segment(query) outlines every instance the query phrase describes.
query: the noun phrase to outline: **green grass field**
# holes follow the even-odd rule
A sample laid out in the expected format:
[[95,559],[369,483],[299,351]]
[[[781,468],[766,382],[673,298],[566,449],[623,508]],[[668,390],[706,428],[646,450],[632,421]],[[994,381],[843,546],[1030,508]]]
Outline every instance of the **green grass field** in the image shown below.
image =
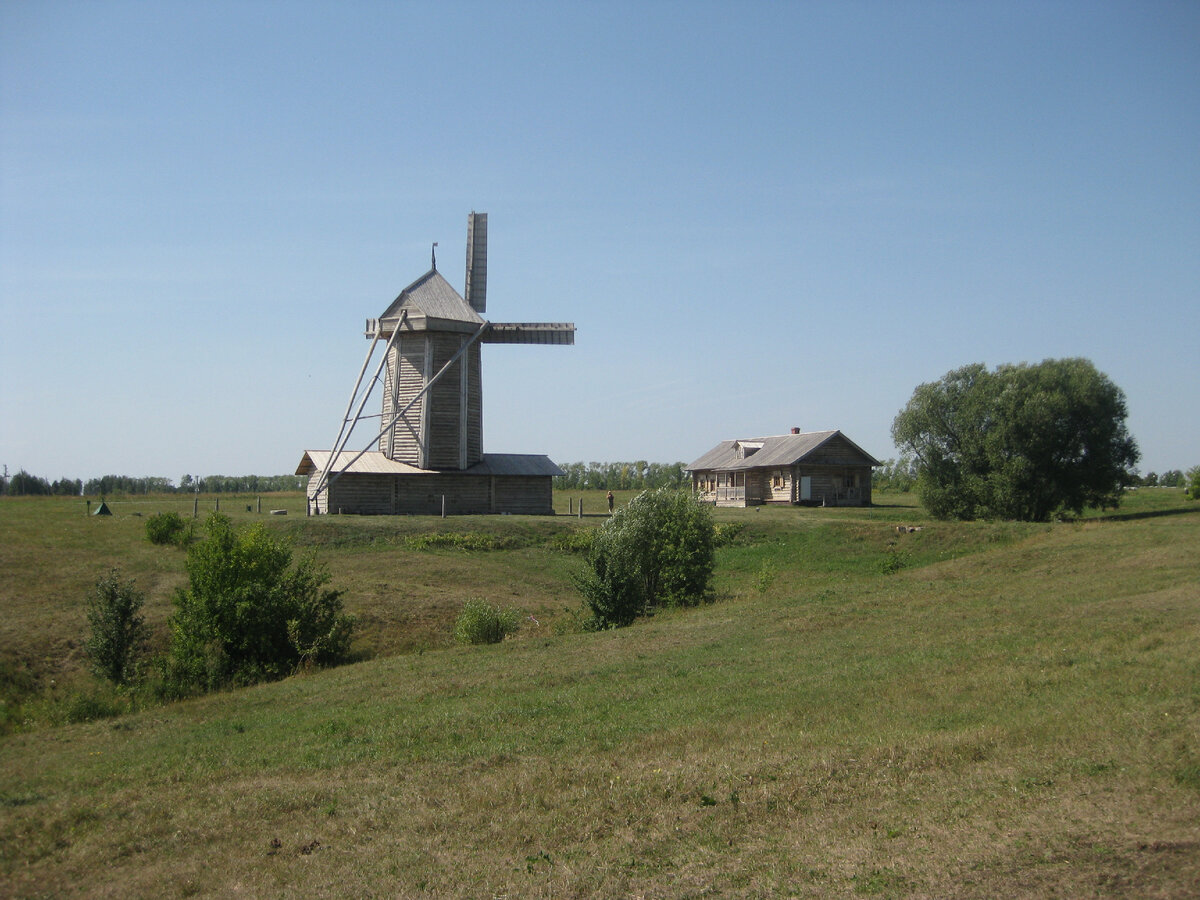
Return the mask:
[[[556,518],[303,518],[300,495],[268,498],[221,499],[222,512],[289,534],[299,550],[316,549],[358,620],[357,663],[262,686],[70,725],[72,705],[93,688],[81,655],[85,595],[113,564],[147,593],[147,619],[161,636],[173,588],[183,582],[182,551],[144,540],[145,516],[168,508],[191,514],[191,502],[153,498],[113,502],[113,519],[86,518],[82,500],[0,499],[0,653],[10,733],[0,738],[0,896],[708,897],[1185,897],[1200,892],[1200,508],[1171,488],[1133,492],[1119,513],[1048,525],[930,522],[908,496],[880,496],[875,508],[717,510],[717,522],[742,528],[718,554],[716,603],[698,609],[663,613],[623,630],[583,635],[570,629],[579,600],[569,581],[581,558],[565,548],[570,532],[602,523],[602,498],[558,497]],[[529,618],[516,638],[488,647],[452,647],[452,619],[471,596],[522,609]]]

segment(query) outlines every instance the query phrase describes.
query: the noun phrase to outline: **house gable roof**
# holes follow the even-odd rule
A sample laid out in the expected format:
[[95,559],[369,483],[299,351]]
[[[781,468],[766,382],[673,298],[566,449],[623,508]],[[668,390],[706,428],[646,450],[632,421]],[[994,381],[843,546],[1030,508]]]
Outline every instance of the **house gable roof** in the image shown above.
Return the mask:
[[881,464],[838,430],[796,433],[757,438],[724,441],[687,466],[687,471],[728,470],[745,470],[770,467],[781,467],[799,464],[816,451],[836,437],[840,437],[860,459],[855,460],[853,464],[875,466]]

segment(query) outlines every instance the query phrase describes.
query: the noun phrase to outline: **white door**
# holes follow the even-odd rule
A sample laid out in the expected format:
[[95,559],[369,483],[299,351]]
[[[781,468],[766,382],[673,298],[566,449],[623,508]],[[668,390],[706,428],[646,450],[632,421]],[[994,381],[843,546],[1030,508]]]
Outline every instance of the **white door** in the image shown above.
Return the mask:
[[807,501],[811,500],[811,484],[812,480],[811,476],[801,476],[800,481],[800,501]]

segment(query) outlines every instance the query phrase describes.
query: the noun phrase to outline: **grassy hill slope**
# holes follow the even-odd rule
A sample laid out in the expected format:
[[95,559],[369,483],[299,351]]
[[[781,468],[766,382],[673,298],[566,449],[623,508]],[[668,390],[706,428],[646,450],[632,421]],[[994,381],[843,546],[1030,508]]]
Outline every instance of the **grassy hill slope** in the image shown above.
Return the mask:
[[[1123,516],[1044,526],[926,523],[918,533],[897,535],[895,523],[920,520],[915,509],[721,511],[746,529],[719,557],[718,603],[601,634],[561,634],[531,622],[518,639],[493,647],[382,655],[404,640],[376,634],[377,658],[352,666],[92,723],[34,730],[0,738],[0,894],[27,896],[580,896],[1177,897],[1200,891],[1200,515],[1174,502],[1137,500]],[[351,606],[386,613],[385,582],[449,591],[447,579],[466,578],[473,595],[553,610],[577,602],[562,581],[574,558],[535,538],[507,551],[413,551],[397,538],[396,528],[442,529],[443,524],[329,519],[316,526],[336,580],[355,584]],[[563,520],[477,523],[480,528],[566,529],[580,523]]]

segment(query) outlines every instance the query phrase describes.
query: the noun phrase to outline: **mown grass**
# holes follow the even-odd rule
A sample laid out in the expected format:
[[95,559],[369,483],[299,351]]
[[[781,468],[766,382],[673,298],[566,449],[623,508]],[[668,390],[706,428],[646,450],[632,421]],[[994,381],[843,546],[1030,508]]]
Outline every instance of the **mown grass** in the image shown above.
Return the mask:
[[[1200,876],[1200,514],[1176,495],[1138,492],[1120,515],[1042,526],[931,523],[904,497],[874,510],[719,510],[718,521],[743,526],[719,555],[716,603],[696,610],[662,613],[627,630],[567,635],[531,622],[518,639],[489,647],[446,648],[448,632],[405,654],[401,639],[371,638],[377,658],[351,666],[100,721],[9,734],[0,747],[0,893],[25,896],[525,896],[1172,897],[1195,893]],[[398,609],[474,596],[529,609],[576,604],[564,577],[579,557],[552,544],[555,530],[588,527],[601,520],[355,520],[335,518],[271,524],[304,535],[369,534],[372,540],[318,543],[352,609],[380,611],[367,628],[405,630]],[[406,544],[418,534],[503,534],[510,525],[521,546],[499,550]],[[179,557],[133,541],[124,550],[145,572],[179,565]],[[20,607],[28,630],[50,632],[69,613]],[[112,531],[89,533],[101,556],[122,546]],[[66,570],[86,570],[87,540],[77,537],[79,559]],[[920,532],[897,534],[896,524],[922,525]]]

